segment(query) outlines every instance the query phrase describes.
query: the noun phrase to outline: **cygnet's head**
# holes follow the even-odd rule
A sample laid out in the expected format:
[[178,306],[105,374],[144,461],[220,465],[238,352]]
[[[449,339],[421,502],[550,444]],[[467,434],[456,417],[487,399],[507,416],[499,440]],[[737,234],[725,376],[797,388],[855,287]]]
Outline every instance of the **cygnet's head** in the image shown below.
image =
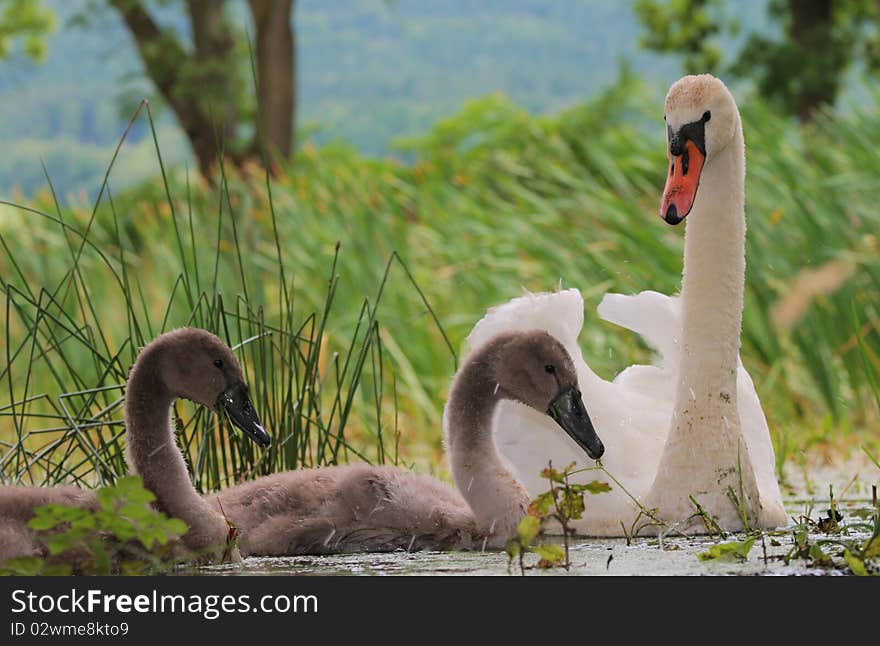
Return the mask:
[[740,125],[739,113],[732,95],[722,81],[709,74],[684,76],[670,87],[665,103],[665,116],[669,162],[669,167],[659,214],[668,224],[678,224],[688,215],[695,201],[703,168],[730,143]]
[[209,408],[224,409],[232,423],[261,446],[269,446],[270,438],[262,425],[249,395],[240,365],[230,348],[216,336],[204,330],[196,328],[181,328],[158,337],[144,348],[135,365],[149,357],[154,357],[158,364],[158,375],[166,389],[175,397],[187,399]]
[[498,396],[520,402],[550,416],[592,459],[598,459],[604,454],[604,446],[595,431],[583,402],[573,361],[564,346],[555,338],[542,330],[506,334],[496,356],[494,378],[498,386]]

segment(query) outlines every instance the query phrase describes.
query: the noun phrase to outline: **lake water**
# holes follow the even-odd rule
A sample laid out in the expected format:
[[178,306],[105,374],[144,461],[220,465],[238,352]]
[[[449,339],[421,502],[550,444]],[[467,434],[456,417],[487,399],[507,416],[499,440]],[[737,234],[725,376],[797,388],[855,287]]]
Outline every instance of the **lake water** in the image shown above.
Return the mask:
[[[573,538],[571,546],[571,569],[528,569],[526,576],[557,575],[617,576],[626,575],[840,575],[848,573],[837,548],[828,545],[825,550],[833,556],[837,567],[816,567],[807,559],[792,559],[787,564],[782,557],[794,548],[796,523],[792,520],[791,526],[757,537],[745,560],[701,560],[697,555],[720,543],[745,539],[744,535],[721,537],[668,537],[661,541],[656,538],[638,538],[628,545],[626,539],[603,539]],[[502,552],[423,552],[401,553],[287,557],[281,558],[251,557],[241,564],[200,568],[198,573],[210,575],[521,575],[516,563],[509,567],[507,555]],[[861,463],[810,469],[810,478],[794,476],[788,490],[786,507],[794,520],[806,515],[814,520],[827,516],[829,484],[847,496],[838,508],[844,517],[841,534],[826,534],[814,527],[806,534],[810,543],[840,539],[865,541],[871,534],[865,526],[872,513],[871,484],[876,482],[876,469]]]

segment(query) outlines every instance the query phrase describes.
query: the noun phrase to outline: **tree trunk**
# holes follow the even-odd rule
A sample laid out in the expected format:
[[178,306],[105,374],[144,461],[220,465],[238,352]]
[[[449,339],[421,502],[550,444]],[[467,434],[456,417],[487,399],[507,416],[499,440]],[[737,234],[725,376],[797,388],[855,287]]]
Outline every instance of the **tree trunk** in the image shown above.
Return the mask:
[[188,52],[173,32],[161,29],[139,0],[108,0],[121,16],[133,38],[147,74],[175,114],[181,127],[189,140],[201,173],[208,181],[219,158],[218,142],[234,140],[237,118],[235,85],[236,76],[229,71],[234,64],[234,37],[222,13],[223,0],[188,0],[194,40],[194,52]]
[[[256,62],[259,123],[257,137],[262,137],[269,154],[283,160],[289,160],[293,148],[296,98],[295,63],[295,40],[291,20],[295,0],[248,0],[256,30]],[[254,145],[258,151],[259,139]]]
[[[834,48],[829,46],[833,28],[832,0],[787,0],[791,18],[790,29],[790,37],[797,46],[799,52],[806,56],[828,56]],[[836,95],[838,82],[837,75],[842,73],[842,69],[834,69],[833,61],[831,65],[821,65],[823,70],[812,70],[816,77],[801,90],[797,99],[797,108],[799,120],[804,123],[812,119],[817,109],[824,105],[833,103]]]
[[239,79],[235,71],[237,63],[235,59],[235,37],[223,11],[225,0],[187,0],[194,47],[192,73],[185,80],[186,86],[179,89],[181,93],[190,94],[198,103],[204,121],[197,135],[201,138],[209,138],[211,143],[205,142],[200,146],[211,158],[204,160],[199,156],[199,165],[202,169],[205,161],[209,167],[219,162],[218,142],[235,161],[234,151],[229,148],[235,141],[239,118],[238,91]]
[[193,40],[193,50],[188,52],[173,31],[162,29],[155,21],[141,0],[107,0],[122,18],[135,41],[147,74],[176,116],[190,143],[202,175],[210,181],[221,150],[237,165],[249,157],[260,157],[260,137],[264,141],[270,156],[283,160],[290,159],[293,148],[296,98],[295,67],[295,45],[292,18],[295,0],[248,0],[256,29],[256,71],[259,121],[256,125],[254,142],[244,149],[235,146],[239,122],[242,118],[240,99],[242,85],[235,56],[235,35],[224,12],[227,0],[186,0]]

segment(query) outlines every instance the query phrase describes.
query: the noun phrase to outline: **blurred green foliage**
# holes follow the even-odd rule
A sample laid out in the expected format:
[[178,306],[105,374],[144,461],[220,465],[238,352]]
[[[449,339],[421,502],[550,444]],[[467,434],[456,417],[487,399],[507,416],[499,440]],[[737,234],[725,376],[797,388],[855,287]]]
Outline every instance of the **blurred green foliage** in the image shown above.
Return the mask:
[[[150,506],[156,497],[145,489],[137,476],[121,477],[113,486],[102,487],[96,491],[97,509],[50,504],[37,508],[34,516],[27,524],[46,542],[47,557],[22,557],[8,561],[0,567],[1,573],[23,575],[61,575],[73,572],[92,575],[127,574],[153,574],[169,569],[175,560],[174,545],[187,531],[187,525],[179,519],[167,517]],[[181,550],[176,559],[185,554]]]
[[684,70],[687,74],[718,73],[723,57],[723,53],[719,37],[725,30],[736,31],[739,24],[726,16],[723,10],[725,4],[720,0],[674,0],[670,3],[657,0],[635,0],[633,8],[644,30],[639,39],[640,44],[649,50],[681,56]]
[[798,116],[803,121],[809,121],[822,106],[832,105],[845,85],[848,71],[858,62],[874,73],[880,66],[880,5],[874,0],[771,0],[766,7],[770,22],[778,27],[778,33],[759,31],[750,33],[739,53],[724,60],[720,35],[737,36],[743,8],[716,0],[636,0],[634,8],[644,29],[640,42],[650,50],[680,56],[687,73],[726,73],[753,81],[763,97],[785,113]]
[[46,49],[45,37],[56,27],[56,21],[53,12],[48,9],[41,0],[0,0],[0,59],[7,58],[13,51],[13,44],[19,41],[24,54],[34,60],[41,60],[45,57]]

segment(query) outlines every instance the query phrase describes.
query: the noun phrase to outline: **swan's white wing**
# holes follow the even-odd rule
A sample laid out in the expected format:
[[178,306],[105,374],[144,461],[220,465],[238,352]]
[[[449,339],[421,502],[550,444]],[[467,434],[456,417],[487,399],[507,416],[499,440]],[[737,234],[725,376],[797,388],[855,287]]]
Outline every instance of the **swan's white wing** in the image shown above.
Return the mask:
[[679,298],[667,296],[654,291],[644,291],[636,295],[606,294],[598,308],[599,315],[605,320],[638,333],[648,345],[658,353],[655,365],[634,365],[625,369],[615,377],[614,383],[650,398],[671,402],[674,398],[678,372],[680,348],[681,316]]
[[606,294],[597,309],[602,319],[638,333],[647,344],[660,355],[660,364],[677,371],[680,351],[681,319],[680,297],[664,295],[655,291],[647,290],[635,295]]
[[787,519],[776,474],[775,454],[770,437],[768,425],[752,380],[740,360],[738,364],[737,387],[738,408],[743,436],[747,445],[749,456],[751,460],[761,501],[761,508],[758,521],[760,526],[784,526]]
[[470,350],[482,345],[496,335],[502,332],[537,330],[544,330],[559,340],[573,356],[575,351],[580,354],[577,344],[577,337],[583,325],[584,305],[580,292],[576,288],[550,293],[529,293],[496,307],[490,308],[486,314],[474,327],[466,339]]

